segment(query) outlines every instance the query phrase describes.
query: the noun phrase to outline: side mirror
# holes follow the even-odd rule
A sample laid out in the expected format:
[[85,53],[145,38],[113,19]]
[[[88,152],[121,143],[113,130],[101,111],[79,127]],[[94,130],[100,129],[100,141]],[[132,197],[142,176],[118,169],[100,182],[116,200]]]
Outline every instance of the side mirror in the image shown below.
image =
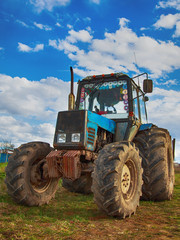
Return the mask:
[[153,81],[149,79],[145,79],[143,82],[143,91],[146,93],[152,93],[153,89]]

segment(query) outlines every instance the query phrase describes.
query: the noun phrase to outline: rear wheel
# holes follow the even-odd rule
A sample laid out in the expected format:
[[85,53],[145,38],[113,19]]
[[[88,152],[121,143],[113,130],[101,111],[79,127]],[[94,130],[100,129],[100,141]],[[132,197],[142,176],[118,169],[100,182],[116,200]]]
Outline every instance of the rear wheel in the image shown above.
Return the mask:
[[166,129],[154,127],[144,131],[140,131],[135,138],[134,141],[136,145],[139,149],[142,160],[143,173],[143,177],[142,200],[151,200],[155,201],[170,200],[172,197],[174,186],[174,168],[172,147],[171,140],[169,133]]
[[106,145],[99,153],[98,158],[96,162],[94,171],[92,175],[93,179],[92,190],[94,194],[94,199],[99,208],[104,211],[109,215],[118,217],[123,218],[130,216],[135,213],[136,209],[139,204],[139,200],[141,195],[142,179],[141,159],[139,155],[138,149],[136,149],[134,144],[129,142],[124,142],[120,143],[114,143]]
[[66,189],[71,192],[81,193],[84,194],[88,194],[92,193],[91,189],[92,181],[91,174],[85,174],[83,175],[79,178],[73,181],[74,180],[66,179],[64,178],[62,182],[62,186]]
[[22,145],[14,151],[13,155],[9,159],[8,164],[6,168],[6,177],[5,181],[7,186],[8,193],[11,195],[15,202],[25,205],[32,206],[41,205],[49,202],[52,197],[54,197],[58,184],[58,179],[54,178],[49,178],[48,173],[47,163],[45,158],[52,149],[48,143],[38,142],[30,142]]

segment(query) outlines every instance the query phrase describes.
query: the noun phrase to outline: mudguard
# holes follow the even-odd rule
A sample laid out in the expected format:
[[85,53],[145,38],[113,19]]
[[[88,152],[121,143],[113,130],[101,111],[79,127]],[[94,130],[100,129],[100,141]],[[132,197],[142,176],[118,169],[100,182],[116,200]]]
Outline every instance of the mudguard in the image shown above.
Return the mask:
[[142,124],[139,129],[139,131],[144,131],[145,130],[152,129],[150,128],[154,125],[151,123],[147,123],[149,124]]

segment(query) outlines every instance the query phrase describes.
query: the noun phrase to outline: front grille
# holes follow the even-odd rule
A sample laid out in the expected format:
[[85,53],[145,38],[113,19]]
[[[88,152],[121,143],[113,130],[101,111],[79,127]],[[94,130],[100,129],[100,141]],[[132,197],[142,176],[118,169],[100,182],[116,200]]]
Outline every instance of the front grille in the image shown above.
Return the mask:
[[[76,149],[85,149],[84,137],[85,129],[85,122],[86,116],[87,114],[85,110],[73,110],[75,111],[71,111],[59,112],[56,126],[56,130],[54,140],[54,147],[59,150],[66,149],[71,150]],[[79,133],[80,135],[80,142],[72,142],[72,140],[71,138],[73,133]],[[58,134],[62,133],[60,134],[66,134],[66,142],[58,142]]]

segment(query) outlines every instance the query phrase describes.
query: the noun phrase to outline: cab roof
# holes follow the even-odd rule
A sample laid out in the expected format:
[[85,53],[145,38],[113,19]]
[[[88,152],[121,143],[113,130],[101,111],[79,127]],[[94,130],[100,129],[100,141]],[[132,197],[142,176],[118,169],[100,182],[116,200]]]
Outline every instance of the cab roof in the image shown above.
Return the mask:
[[102,80],[104,79],[106,81],[110,80],[114,80],[124,77],[127,79],[128,77],[129,79],[131,78],[127,75],[123,73],[119,72],[119,73],[104,74],[98,75],[94,75],[85,77],[85,78],[78,82],[79,83],[94,82],[95,82],[101,79]]

